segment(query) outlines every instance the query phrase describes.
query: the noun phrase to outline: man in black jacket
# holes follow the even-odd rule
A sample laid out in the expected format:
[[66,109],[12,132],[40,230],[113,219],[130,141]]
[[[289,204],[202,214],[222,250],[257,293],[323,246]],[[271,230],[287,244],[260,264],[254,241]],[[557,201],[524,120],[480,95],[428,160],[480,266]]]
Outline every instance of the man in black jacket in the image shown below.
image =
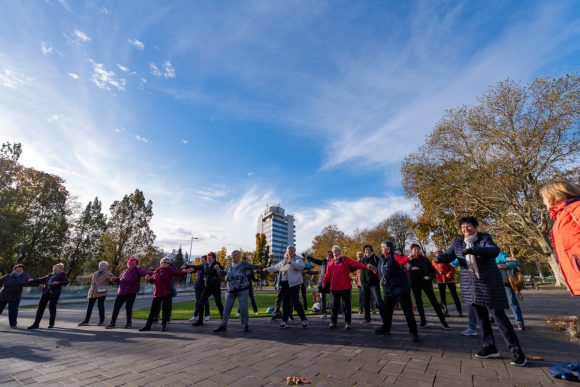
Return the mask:
[[[378,309],[382,311],[383,307],[382,298],[380,294],[380,277],[369,270],[361,270],[360,278],[361,286],[361,291],[363,295],[364,317],[363,325],[370,324],[371,320],[371,301],[373,301]],[[380,258],[374,254],[372,246],[366,244],[363,249],[364,254],[360,261],[365,264],[370,264],[376,268],[378,268]]]
[[203,326],[204,310],[204,306],[211,296],[213,296],[221,318],[223,314],[223,306],[221,298],[221,277],[224,269],[216,259],[217,257],[213,251],[207,254],[207,265],[191,265],[187,267],[196,270],[202,270],[204,278],[204,288],[199,299],[196,300],[196,312],[198,316],[198,320],[191,325],[193,326]]
[[[205,287],[204,271],[203,267],[208,266],[207,265],[207,255],[203,255],[201,258],[201,264],[202,268],[198,270],[194,268],[194,273],[198,274],[194,283],[194,287],[195,301],[201,300],[201,297],[203,290]],[[204,304],[205,321],[208,321],[210,318],[210,308],[209,301],[206,301],[205,306]],[[193,316],[189,321],[197,321],[199,317],[197,313],[197,309],[194,303],[194,312]]]

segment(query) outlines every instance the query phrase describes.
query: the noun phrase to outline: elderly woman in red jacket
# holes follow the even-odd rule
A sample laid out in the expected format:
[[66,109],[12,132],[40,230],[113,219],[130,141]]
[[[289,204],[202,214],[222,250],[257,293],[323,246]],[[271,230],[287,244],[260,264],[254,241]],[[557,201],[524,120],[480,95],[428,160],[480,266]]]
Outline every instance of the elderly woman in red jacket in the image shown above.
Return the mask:
[[148,318],[145,326],[138,330],[141,331],[150,331],[154,318],[159,315],[160,309],[162,310],[162,332],[166,331],[166,327],[167,323],[170,319],[172,296],[172,289],[175,277],[183,277],[189,272],[193,272],[193,269],[186,269],[178,270],[170,267],[171,260],[167,257],[163,257],[160,262],[160,267],[155,270],[152,275],[148,275],[145,277],[146,281],[154,285],[154,296]]
[[350,273],[359,269],[368,269],[377,275],[377,269],[370,264],[365,264],[353,260],[347,257],[342,255],[342,249],[338,246],[333,246],[331,250],[334,257],[329,261],[323,281],[323,287],[330,290],[332,296],[331,321],[329,328],[333,329],[336,328],[339,309],[343,304],[345,321],[345,329],[351,329],[351,292],[352,286]]
[[577,187],[565,181],[556,181],[545,185],[540,189],[540,193],[554,223],[552,230],[552,240],[554,249],[560,265],[561,271],[569,291],[574,296],[580,296],[580,189]]

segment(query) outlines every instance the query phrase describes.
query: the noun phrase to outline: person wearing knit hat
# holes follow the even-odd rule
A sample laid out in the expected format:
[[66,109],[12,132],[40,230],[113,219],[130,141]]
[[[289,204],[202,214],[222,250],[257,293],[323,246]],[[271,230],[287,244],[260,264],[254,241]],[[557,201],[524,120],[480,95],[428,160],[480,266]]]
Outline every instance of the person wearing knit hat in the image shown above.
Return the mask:
[[0,279],[0,315],[2,314],[6,305],[8,305],[9,322],[10,328],[15,329],[17,328],[18,307],[22,297],[23,286],[31,286],[31,280],[22,264],[16,264],[13,268],[12,273],[4,275]]
[[217,261],[217,255],[213,252],[207,253],[207,263],[200,265],[186,265],[187,268],[199,271],[203,271],[205,286],[201,294],[200,299],[196,299],[196,312],[198,319],[191,326],[203,326],[205,305],[208,301],[209,297],[213,297],[221,317],[223,317],[223,304],[221,298],[221,279],[224,272],[223,266]]
[[129,257],[127,261],[127,268],[122,272],[120,276],[114,279],[114,282],[119,284],[119,286],[115,300],[111,319],[109,323],[105,328],[107,329],[111,329],[115,328],[117,318],[121,308],[125,303],[126,315],[126,322],[125,329],[130,328],[132,324],[132,311],[134,302],[139,291],[141,278],[150,273],[144,269],[139,267],[139,260],[135,257]]
[[381,284],[383,285],[384,295],[383,314],[382,312],[383,324],[379,329],[375,330],[375,334],[390,334],[394,309],[398,298],[405,316],[411,337],[414,342],[418,342],[419,338],[416,321],[412,309],[411,290],[408,278],[403,269],[395,259],[393,242],[386,241],[381,244],[381,250],[382,254],[379,263],[378,270]]

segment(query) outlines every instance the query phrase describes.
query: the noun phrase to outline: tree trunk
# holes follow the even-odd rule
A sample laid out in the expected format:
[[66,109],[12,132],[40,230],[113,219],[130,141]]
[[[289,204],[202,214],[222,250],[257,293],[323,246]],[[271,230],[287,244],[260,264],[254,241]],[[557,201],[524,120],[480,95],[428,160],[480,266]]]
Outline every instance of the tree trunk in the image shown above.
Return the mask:
[[559,264],[557,261],[555,254],[553,252],[548,258],[548,262],[556,280],[555,286],[563,286],[564,282],[563,277],[561,273]]
[[539,275],[542,282],[544,282],[544,275],[542,271],[541,265],[539,261],[540,260],[534,260]]

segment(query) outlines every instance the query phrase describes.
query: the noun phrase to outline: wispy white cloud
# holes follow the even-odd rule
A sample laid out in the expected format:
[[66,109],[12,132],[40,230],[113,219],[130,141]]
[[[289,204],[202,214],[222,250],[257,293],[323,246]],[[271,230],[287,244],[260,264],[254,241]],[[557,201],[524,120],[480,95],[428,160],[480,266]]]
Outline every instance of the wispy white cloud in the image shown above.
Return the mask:
[[103,64],[97,63],[93,63],[93,73],[91,77],[91,81],[99,88],[109,91],[113,91],[113,89],[120,91],[125,91],[126,80],[123,78],[117,78],[115,72],[111,70],[109,71]]
[[43,41],[40,46],[41,53],[45,56],[53,52],[53,47],[49,44]]
[[103,6],[99,9],[99,11],[100,13],[105,15],[109,15],[111,12],[107,7]]
[[15,89],[19,86],[28,83],[32,81],[32,78],[18,73],[10,69],[6,68],[0,71],[0,84],[6,87],[11,89]]
[[136,140],[144,143],[147,144],[149,143],[149,139],[138,134],[132,133],[128,131],[124,128],[116,128],[114,132],[119,133],[130,137],[135,139]]
[[162,64],[162,71],[154,62],[150,63],[150,70],[151,74],[158,78],[164,78],[166,79],[175,78],[176,76],[175,70],[170,61],[164,61]]
[[132,45],[134,47],[140,50],[144,50],[145,46],[143,42],[135,38],[131,39],[128,39],[128,43]]
[[79,79],[79,75],[75,73],[70,72],[66,74],[71,78],[75,80],[78,80]]
[[247,177],[250,177],[255,175],[255,172],[248,172],[247,175]]
[[118,69],[122,71],[122,72],[129,73],[130,71],[130,69],[120,64],[117,64]]
[[82,31],[78,29],[75,29],[73,32],[74,38],[79,42],[88,43],[92,41],[92,38]]
[[227,192],[224,187],[219,188],[213,187],[207,187],[197,190],[197,194],[201,199],[211,201],[221,198],[225,197],[227,193]]
[[184,139],[183,139],[179,142],[183,145],[188,144],[189,142],[188,140]]

